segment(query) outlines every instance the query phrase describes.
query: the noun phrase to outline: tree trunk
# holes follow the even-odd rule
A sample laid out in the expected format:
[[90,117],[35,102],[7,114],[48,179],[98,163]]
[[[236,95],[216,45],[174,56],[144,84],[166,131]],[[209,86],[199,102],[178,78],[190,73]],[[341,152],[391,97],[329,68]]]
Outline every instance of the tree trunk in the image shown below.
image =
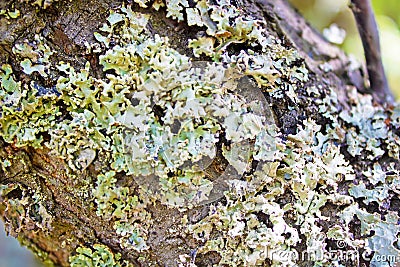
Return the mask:
[[181,1],[172,2],[152,1],[56,1],[1,1],[0,61],[2,66],[0,96],[0,214],[5,223],[7,232],[18,239],[49,265],[68,266],[291,266],[295,263],[300,265],[349,266],[394,266],[400,253],[399,239],[399,107],[390,105],[383,106],[366,85],[363,66],[356,66],[336,47],[329,44],[315,31],[283,0]]

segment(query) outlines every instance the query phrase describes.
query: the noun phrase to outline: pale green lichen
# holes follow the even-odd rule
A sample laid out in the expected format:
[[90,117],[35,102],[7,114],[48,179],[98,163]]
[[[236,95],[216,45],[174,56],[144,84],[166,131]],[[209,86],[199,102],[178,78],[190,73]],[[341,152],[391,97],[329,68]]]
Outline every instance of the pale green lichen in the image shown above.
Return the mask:
[[[24,226],[24,223],[27,223],[26,220],[34,222],[37,227],[45,231],[51,230],[52,217],[51,216],[43,205],[43,200],[41,195],[34,193],[35,191],[29,188],[26,189],[16,184],[11,184],[7,186],[3,186],[1,192],[4,203],[3,203],[7,208],[7,213],[14,213],[19,216],[11,216],[16,220],[10,223],[17,225],[13,225],[15,232],[19,232]],[[12,198],[8,198],[7,194],[14,190],[21,190],[21,199]]]
[[27,0],[24,2],[29,2],[32,4],[30,5],[36,6],[40,8],[46,9],[50,7],[53,3],[54,2],[58,2],[58,0]]
[[51,67],[50,58],[54,53],[47,44],[44,43],[42,37],[36,34],[34,42],[29,43],[27,40],[23,43],[16,44],[13,48],[13,52],[17,58],[21,60],[20,64],[23,69],[23,72],[29,75],[37,71],[41,76],[45,78],[49,75],[46,72]]
[[102,244],[94,244],[92,248],[86,247],[77,247],[75,255],[69,257],[69,262],[72,267],[84,267],[88,266],[93,267],[115,267],[132,266],[128,262],[121,260],[121,256],[119,253],[115,254],[106,246]]
[[[121,8],[122,13],[112,13],[109,20],[118,22],[122,28],[118,28],[118,35],[114,34],[114,24],[103,25],[102,30],[107,34],[96,37],[107,47],[111,38],[121,38],[115,46],[99,57],[104,70],[113,70],[119,76],[107,75],[110,82],[92,81],[87,77],[83,78],[95,89],[106,90],[115,95],[117,87],[123,89],[120,97],[112,99],[118,106],[114,112],[100,94],[101,103],[97,104],[98,97],[92,95],[88,102],[98,117],[106,115],[108,120],[100,127],[112,127],[107,130],[120,129],[124,132],[116,131],[112,138],[115,145],[111,145],[113,160],[112,167],[117,171],[124,171],[135,176],[156,174],[160,180],[161,200],[171,204],[180,206],[192,203],[196,204],[205,200],[207,194],[211,194],[212,184],[204,178],[204,173],[195,173],[184,165],[200,162],[206,156],[213,158],[214,150],[221,130],[224,130],[227,140],[235,143],[253,139],[260,133],[265,120],[263,116],[250,111],[257,106],[257,101],[249,101],[241,95],[227,92],[236,88],[235,80],[228,81],[227,72],[233,74],[232,70],[227,69],[220,64],[198,63],[190,63],[188,58],[169,47],[168,40],[157,35],[151,37],[146,27],[147,20],[146,16],[134,13],[128,8]],[[67,80],[58,80],[66,84],[70,94],[77,96],[76,91],[83,90],[76,85],[71,89],[69,83],[76,80],[75,75]],[[154,105],[165,108],[163,118],[156,118],[152,109]],[[137,102],[134,107],[126,97],[127,93],[125,84],[134,87],[131,98]],[[174,172],[177,177],[168,177],[168,172]],[[102,111],[96,105],[105,105],[106,109]],[[265,132],[263,136],[272,134],[272,127],[270,132]],[[205,116],[208,118],[205,122],[200,119]],[[100,88],[94,84],[100,84]]]
[[5,170],[5,168],[6,168],[11,166],[11,162],[7,159],[4,159],[2,162],[2,169]]
[[[7,9],[3,9],[1,10],[0,11],[0,16],[2,15],[6,17],[8,19],[15,19],[19,17],[20,15],[20,11],[17,9],[11,10],[9,9],[5,10]],[[12,23],[10,22],[8,21],[8,23]]]
[[383,186],[377,186],[372,189],[374,190],[369,190],[367,189],[365,184],[361,182],[359,185],[353,186],[349,189],[349,193],[356,198],[361,198],[359,197],[366,198],[362,201],[367,205],[371,203],[370,202],[374,201],[379,204],[389,197],[389,187],[385,185]]
[[[0,208],[6,219],[4,220],[5,228],[9,230],[8,234],[16,237],[20,241],[22,245],[25,245],[34,252],[34,254],[46,264],[46,266],[53,266],[53,264],[49,257],[48,253],[44,251],[33,243],[25,238],[21,233],[26,232],[26,226],[28,225],[34,229],[40,229],[44,232],[50,232],[52,229],[53,218],[44,205],[46,203],[46,199],[42,196],[38,190],[18,184],[11,183],[6,185],[0,185]],[[38,179],[36,176],[32,177],[26,176],[22,177],[27,181]],[[17,191],[18,197],[17,197],[11,195]]]
[[389,211],[388,214],[383,217],[377,213],[370,214],[364,209],[359,208],[357,204],[354,204],[344,209],[341,215],[347,226],[355,215],[361,222],[361,236],[371,236],[367,238],[366,250],[370,253],[367,258],[371,261],[371,266],[392,266],[397,262],[400,251],[397,245],[397,236],[400,231],[400,227],[398,224],[399,218],[396,212]]
[[[116,221],[114,225],[114,229],[116,230],[116,234],[122,236],[120,240],[121,244],[120,242],[122,248],[126,248],[128,249],[133,248],[138,251],[148,250],[148,246],[146,245],[145,238],[146,238],[142,232],[143,232],[142,228],[144,223],[127,223],[119,221]],[[148,221],[144,222],[147,223],[151,223]]]
[[17,9],[13,10],[15,11],[10,11],[6,14],[8,14],[10,18],[15,19],[19,17],[20,15],[20,11]]
[[[334,105],[328,107],[323,100],[320,107],[325,108],[326,117],[332,120],[332,126],[327,126],[328,134],[320,135],[321,126],[312,121],[303,121],[304,128],[300,128],[296,135],[289,135],[288,141],[279,146],[280,160],[287,163],[287,167],[277,168],[278,164],[272,169],[266,165],[261,167],[248,182],[233,183],[228,199],[228,206],[219,205],[217,209],[211,209],[210,215],[194,225],[189,226],[189,231],[197,238],[206,242],[199,252],[218,251],[222,258],[220,262],[235,266],[255,266],[270,258],[273,266],[291,266],[296,264],[292,260],[305,252],[316,265],[342,264],[350,258],[327,258],[327,254],[332,252],[327,249],[326,237],[330,236],[350,247],[354,255],[361,246],[371,253],[370,258],[372,266],[392,265],[400,251],[396,245],[385,246],[384,244],[394,244],[397,240],[398,232],[397,219],[390,215],[383,219],[358,208],[354,210],[346,207],[342,214],[344,226],[336,226],[335,231],[330,230],[325,237],[324,231],[317,223],[321,221],[328,221],[332,218],[322,216],[321,210],[328,202],[341,206],[350,204],[354,207],[357,198],[363,198],[365,203],[376,202],[383,207],[390,197],[389,190],[397,187],[398,175],[391,182],[386,179],[386,173],[379,164],[375,163],[372,170],[368,170],[363,173],[373,184],[381,184],[367,189],[363,183],[350,188],[349,195],[339,193],[337,185],[344,180],[354,180],[355,176],[352,167],[345,161],[340,148],[333,143],[344,138],[340,133],[341,124]],[[294,199],[284,206],[279,216],[296,218],[296,224],[300,232],[285,225],[283,221],[276,225],[285,228],[293,244],[285,246],[286,238],[277,243],[257,241],[254,247],[247,243],[251,231],[249,227],[267,223],[256,217],[247,215],[247,207],[256,207],[262,198],[273,203],[280,195],[284,195],[287,187],[291,188],[290,192],[294,195]],[[391,138],[386,124],[376,127],[377,118],[383,118],[380,108],[373,108],[369,115],[360,110],[365,110],[370,103],[363,102],[365,96],[360,96],[360,100],[350,113],[343,115],[347,122],[359,127],[365,137],[360,149],[367,141]],[[272,227],[257,231],[258,240],[263,233],[272,240],[280,240],[279,231],[270,232],[275,226],[270,213],[274,209],[272,205],[267,211],[262,210],[268,217]],[[353,218],[356,213],[363,226],[362,239],[355,239],[348,224]],[[306,251],[297,251],[295,245],[301,241],[294,236],[305,235]],[[254,192],[263,192],[255,202],[251,197]],[[366,237],[375,226],[377,233],[371,237]],[[215,238],[210,234],[214,231],[220,233]],[[335,131],[329,129],[333,126],[337,127]],[[338,101],[333,98],[330,102]],[[376,119],[373,114],[378,114]]]
[[[298,90],[309,79],[307,68],[296,50],[288,48],[264,29],[266,22],[252,17],[227,1],[222,0],[212,3],[205,0],[196,1],[190,8],[187,1],[154,1],[153,8],[157,9],[165,6],[168,17],[205,28],[207,33],[188,41],[194,57],[207,56],[214,62],[197,62],[173,49],[168,38],[152,33],[148,26],[151,15],[132,11],[129,5],[112,10],[104,25],[93,35],[100,44],[90,44],[87,49],[99,53],[99,62],[106,74],[101,78],[92,76],[89,62],[79,71],[68,63],[60,62],[54,67],[50,63],[51,50],[42,38],[36,37],[34,43],[26,42],[15,45],[13,52],[21,61],[21,66],[26,74],[46,77],[57,70],[59,75],[55,88],[45,88],[34,82],[27,84],[15,80],[10,65],[3,65],[0,74],[1,134],[5,141],[20,146],[46,146],[56,155],[66,160],[73,173],[84,172],[101,153],[107,166],[98,175],[90,192],[97,215],[111,222],[123,249],[144,252],[151,246],[145,243],[153,222],[146,206],[151,202],[188,209],[194,206],[212,202],[224,196],[227,201],[210,205],[209,215],[196,223],[186,221],[187,232],[202,243],[197,253],[217,252],[221,258],[219,265],[238,266],[258,266],[269,260],[272,266],[295,266],[297,258],[286,258],[304,247],[316,266],[342,266],[348,263],[342,259],[321,257],[328,252],[328,240],[344,241],[351,250],[363,249],[380,256],[399,253],[397,215],[390,211],[383,217],[359,207],[357,203],[376,204],[384,210],[393,193],[400,190],[399,176],[394,165],[373,163],[371,168],[350,164],[345,158],[344,151],[354,157],[365,157],[373,162],[386,155],[399,160],[399,138],[396,131],[400,124],[400,109],[397,105],[390,113],[373,105],[371,96],[358,94],[355,90],[350,90],[351,110],[337,111],[338,99],[332,88],[325,97],[321,97],[322,86],[303,89],[311,96],[320,98],[317,102],[320,114],[330,123],[320,124],[310,118],[302,121],[294,134],[281,135],[267,103],[255,83],[275,99],[288,99],[295,105],[300,101],[297,96]],[[93,248],[79,247],[70,258],[71,266],[122,266],[119,254],[114,255],[107,246],[96,244]],[[219,148],[227,165],[218,177],[209,176],[207,169]],[[35,195],[36,213],[43,217],[41,228],[48,227],[52,220],[43,208],[41,196]],[[124,176],[132,177],[140,187],[136,193],[124,182]],[[362,223],[361,235],[355,237],[351,224],[356,218]],[[341,210],[340,217],[328,217],[325,210],[333,205]],[[193,256],[181,254],[180,263],[195,267]],[[236,53],[228,49],[238,42],[245,48]],[[68,115],[61,117],[57,105],[61,101]],[[50,134],[50,140],[44,144],[41,133]],[[147,7],[149,1],[136,0],[141,7]],[[347,188],[342,186],[354,182],[356,176],[361,179]],[[14,208],[27,209],[13,202]],[[376,257],[371,262],[379,267]],[[8,168],[4,160],[1,168]],[[41,7],[46,3],[36,1]]]
[[15,142],[16,146],[21,147],[29,144],[35,147],[40,147],[43,140],[39,133],[48,131],[54,124],[55,117],[58,113],[58,108],[55,103],[57,97],[56,93],[43,94],[42,88],[38,86],[33,82],[30,85],[26,84],[22,86],[20,82],[16,82],[12,74],[12,70],[10,65],[3,65],[0,71],[1,86],[0,89],[0,101],[1,105],[0,116],[0,123],[2,136],[6,142]]
[[[2,135],[6,142],[15,142],[17,146],[31,145],[35,147],[41,146],[42,139],[40,133],[48,131],[54,123],[55,117],[58,113],[58,108],[55,104],[58,94],[57,90],[52,88],[45,88],[33,82],[22,85],[21,82],[16,82],[13,75],[11,66],[4,64],[0,72],[1,85],[0,92],[0,101],[1,105],[0,116],[0,122]],[[36,37],[38,42],[37,46],[38,50],[34,52],[32,47],[26,44],[20,45],[16,45],[13,52],[22,58],[29,57],[20,63],[25,69],[26,73],[30,74],[34,71],[38,71],[45,77],[48,75],[43,70],[49,66],[49,58],[52,53],[49,47],[40,43],[40,38]],[[32,68],[31,60],[46,65],[36,65],[41,68]]]
[[121,187],[116,185],[115,171],[111,171],[97,176],[97,186],[93,190],[93,194],[97,207],[97,215],[107,220],[114,219],[114,227],[117,235],[121,236],[120,241],[121,246],[125,248],[131,248],[139,251],[147,249],[145,242],[147,231],[152,222],[149,213],[145,211],[146,205],[141,202],[136,195],[131,195],[128,187]]
[[[382,108],[375,107],[372,103],[372,95],[361,95],[356,99],[357,103],[353,106],[351,110],[341,112],[340,117],[342,119],[346,122],[352,125],[352,127],[347,135],[347,141],[349,146],[348,151],[353,155],[359,155],[364,150],[368,151],[369,153],[367,157],[372,160],[383,155],[385,151],[381,148],[382,140],[388,136],[388,127],[385,122],[386,116]],[[357,128],[360,133],[355,132]],[[353,93],[357,94],[354,90]]]

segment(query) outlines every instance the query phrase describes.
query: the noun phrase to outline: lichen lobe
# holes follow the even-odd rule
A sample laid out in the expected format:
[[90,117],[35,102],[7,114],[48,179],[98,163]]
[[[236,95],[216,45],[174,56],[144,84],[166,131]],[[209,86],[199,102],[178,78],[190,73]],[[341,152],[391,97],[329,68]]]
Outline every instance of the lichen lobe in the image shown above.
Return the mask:
[[[0,151],[2,213],[11,234],[25,233],[35,228],[43,238],[50,240],[58,235],[65,237],[57,244],[65,253],[61,255],[35,240],[38,236],[27,236],[41,256],[62,265],[83,266],[150,266],[166,264],[184,266],[201,266],[208,258],[219,259],[213,264],[233,266],[290,266],[312,262],[317,265],[350,266],[367,260],[376,265],[383,256],[398,254],[398,210],[394,205],[398,190],[399,137],[397,131],[400,114],[397,106],[389,111],[374,105],[370,96],[360,94],[351,86],[348,91],[351,108],[340,111],[335,88],[320,84],[309,70],[299,53],[268,32],[267,21],[254,17],[231,3],[223,0],[212,3],[203,0],[192,3],[184,1],[135,1],[140,7],[124,5],[111,9],[103,25],[96,30],[92,42],[85,44],[87,62],[81,68],[73,61],[53,61],[58,55],[46,38],[38,34],[33,39],[17,42],[12,51],[19,65],[2,64],[0,74],[0,130],[4,151]],[[145,9],[152,3],[151,9],[164,9],[175,28],[196,29],[198,34],[187,35],[182,50],[175,47],[177,42],[160,33],[148,22],[158,22],[160,17]],[[372,253],[370,260],[324,257],[340,244],[349,251]],[[62,221],[52,204],[67,209],[68,219]],[[303,252],[315,255],[307,260],[288,256]],[[45,9],[58,3],[40,2],[37,6]],[[54,86],[43,85],[42,79],[55,79]],[[312,114],[306,107],[311,101],[318,114]],[[368,159],[368,165],[358,164],[357,159]],[[53,162],[61,162],[64,168],[51,167]],[[376,204],[382,216],[367,205]],[[361,223],[361,231],[355,232],[354,223]],[[73,229],[70,234],[55,225]],[[19,80],[18,69],[28,78]],[[393,265],[394,259],[386,257],[386,264]],[[29,164],[35,157],[40,164]],[[90,230],[82,232],[77,225]]]

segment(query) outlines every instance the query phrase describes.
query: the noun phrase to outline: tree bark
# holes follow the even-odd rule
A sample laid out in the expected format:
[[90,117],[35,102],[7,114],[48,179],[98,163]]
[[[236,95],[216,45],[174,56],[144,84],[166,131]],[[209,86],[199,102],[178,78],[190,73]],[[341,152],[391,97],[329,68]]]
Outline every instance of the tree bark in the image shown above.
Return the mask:
[[[299,57],[287,69],[304,65],[308,73],[308,80],[291,82],[282,77],[281,96],[267,86],[259,87],[271,108],[278,134],[274,137],[287,147],[280,158],[271,161],[277,163],[274,178],[285,184],[276,177],[287,177],[287,184],[273,203],[290,210],[282,217],[287,225],[298,231],[300,241],[288,246],[302,252],[309,248],[311,238],[301,231],[303,226],[299,218],[309,218],[295,209],[301,198],[299,192],[293,192],[298,174],[285,172],[303,158],[320,158],[312,153],[330,131],[336,133],[329,147],[338,147],[337,154],[321,154],[348,162],[345,176],[337,168],[327,169],[327,173],[337,171],[337,181],[331,184],[319,177],[314,188],[305,190],[329,197],[335,195],[336,201],[326,200],[316,213],[310,213],[326,235],[320,247],[336,249],[332,242],[336,238],[328,235],[329,231],[338,225],[354,239],[346,247],[360,239],[365,244],[353,249],[361,253],[367,248],[368,241],[371,250],[383,254],[370,239],[375,233],[366,234],[359,227],[383,225],[389,235],[397,232],[397,224],[383,218],[389,214],[399,214],[398,193],[396,188],[398,161],[393,155],[399,146],[395,107],[382,108],[380,99],[373,98],[369,103],[363,67],[354,68],[343,51],[325,41],[285,0],[245,0],[231,3],[242,12],[260,21],[265,20],[264,30],[286,50],[298,53]],[[206,266],[253,266],[255,262],[226,262],[228,251],[237,251],[237,258],[249,258],[258,246],[253,244],[236,248],[228,247],[232,240],[246,240],[250,232],[235,235],[213,221],[224,207],[232,207],[233,203],[242,203],[239,197],[234,198],[228,193],[213,201],[194,206],[176,207],[144,193],[143,185],[124,172],[116,171],[114,189],[127,188],[128,194],[116,198],[140,196],[136,208],[139,212],[123,210],[136,218],[99,216],[95,193],[99,183],[98,177],[112,171],[110,155],[98,148],[94,160],[80,169],[72,169],[68,162],[44,144],[53,138],[46,130],[36,133],[36,138],[43,140],[37,144],[19,144],[17,138],[8,141],[3,130],[0,134],[0,158],[2,165],[0,176],[1,193],[0,214],[6,225],[6,231],[31,249],[47,264],[59,266],[79,266],[77,257],[84,254],[76,248],[87,248],[91,250],[86,259],[94,256],[98,244],[107,248],[114,257],[112,263],[93,266],[111,266],[127,261],[133,266]],[[39,5],[34,5],[29,1],[4,1],[0,3],[0,9],[6,10],[6,14],[0,17],[0,62],[11,66],[15,81],[28,86],[36,84],[41,88],[56,88],[60,73],[52,68],[47,75],[41,75],[36,71],[28,75],[21,65],[24,56],[15,52],[16,45],[34,41],[36,34],[54,53],[49,59],[49,64],[57,65],[60,61],[67,62],[77,71],[85,68],[86,61],[90,63],[89,76],[104,80],[111,72],[102,68],[99,57],[102,52],[94,52],[95,46],[89,50],[86,44],[99,44],[94,35],[109,16],[111,10],[118,10],[123,5],[132,5],[132,10],[150,17],[147,27],[152,34],[168,37],[171,48],[195,61],[213,61],[204,54],[197,58],[189,46],[190,40],[205,34],[205,26],[189,26],[186,17],[180,22],[167,17],[166,6],[159,9],[144,8],[135,3],[123,3],[119,1],[61,1],[45,1]],[[123,244],[127,237],[116,232],[116,222],[127,223],[144,228],[146,249],[139,249]],[[277,232],[274,226],[278,225],[266,211],[244,212],[236,224],[244,223],[248,228],[253,215],[264,228],[257,233],[260,237],[267,231]],[[369,217],[363,221],[357,212],[349,221],[341,215],[345,207],[357,205],[371,216],[382,215],[381,221],[371,222]],[[379,197],[358,196],[348,190],[354,185],[360,185],[361,180],[371,192],[389,185],[386,193]],[[59,100],[54,103],[57,108],[55,124],[70,119],[69,106]],[[360,136],[366,133],[360,153],[350,152],[351,132]],[[385,178],[377,183],[371,182],[367,173],[379,165]],[[229,46],[228,53],[235,54],[251,49],[258,50],[243,42]],[[211,231],[200,236],[193,225],[200,225],[203,221],[216,223]],[[258,266],[278,266],[283,263],[275,258],[262,256]],[[218,169],[227,167],[219,147],[219,151],[210,168]],[[373,109],[373,116],[366,118],[372,124],[357,124],[360,120],[355,114],[364,114]],[[220,238],[227,242],[217,245],[220,249],[206,249],[207,241]],[[382,128],[372,128],[383,118],[386,136],[373,135]],[[310,266],[319,260],[297,258],[297,263],[303,266]],[[264,186],[251,197],[269,194],[268,187]],[[340,205],[336,193],[353,199]],[[239,181],[248,181],[255,171],[250,169]],[[318,130],[309,131],[309,120],[322,127]],[[17,18],[12,18],[7,12],[17,9],[21,12]],[[341,262],[346,266],[355,266],[355,260],[345,259]],[[370,261],[364,257],[357,262],[369,267]],[[3,101],[0,116],[5,117],[7,105]],[[399,252],[399,247],[393,242],[391,253]],[[289,150],[295,151],[299,157],[290,159]],[[286,83],[295,88],[291,96]],[[337,102],[329,100],[332,94],[337,95]],[[365,108],[364,112],[356,113],[356,107]],[[239,213],[248,207],[238,205]],[[254,165],[265,160],[252,159]],[[291,232],[281,234],[289,240]],[[189,0],[187,9],[196,5]],[[254,78],[249,74],[247,79],[253,83]],[[3,68],[3,88],[6,87]],[[368,147],[373,142],[380,142],[375,146]],[[1,126],[6,130],[6,119]],[[307,135],[311,136],[311,141],[307,143]],[[221,225],[228,223],[221,218]],[[247,192],[241,198],[248,198]],[[102,132],[106,136],[112,132]],[[314,198],[310,203],[318,203]],[[283,66],[281,72],[287,71]]]

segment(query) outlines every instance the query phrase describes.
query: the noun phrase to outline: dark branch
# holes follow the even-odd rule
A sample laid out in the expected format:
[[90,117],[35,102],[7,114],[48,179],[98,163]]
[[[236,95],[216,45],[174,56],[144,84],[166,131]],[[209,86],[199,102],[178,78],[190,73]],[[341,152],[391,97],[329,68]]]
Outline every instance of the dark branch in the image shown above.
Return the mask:
[[378,30],[373,11],[371,5],[370,0],[351,0],[351,8],[355,18],[361,39],[363,44],[367,67],[371,90],[376,101],[382,104],[394,102],[394,98],[389,88],[385,74],[381,58],[381,55]]

